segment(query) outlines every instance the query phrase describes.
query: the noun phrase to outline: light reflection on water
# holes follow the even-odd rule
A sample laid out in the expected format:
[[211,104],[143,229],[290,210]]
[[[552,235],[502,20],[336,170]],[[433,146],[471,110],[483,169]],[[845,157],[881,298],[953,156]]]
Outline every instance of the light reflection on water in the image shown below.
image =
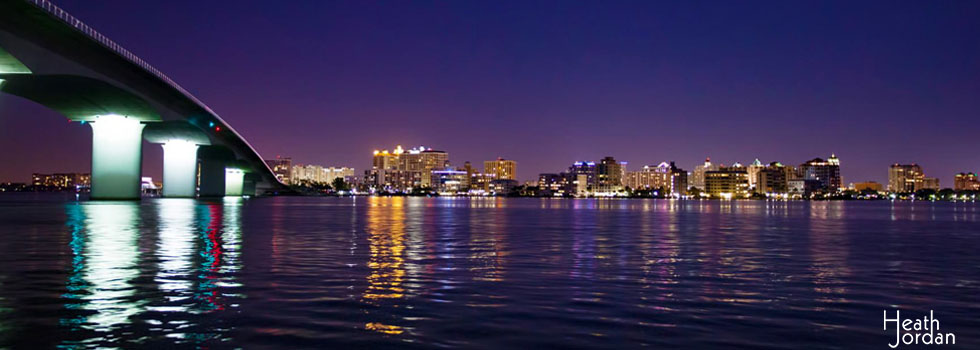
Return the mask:
[[40,202],[0,196],[0,322],[0,348],[62,348],[199,347],[368,347],[412,344],[427,347],[600,347],[647,345],[695,348],[765,347],[776,348],[847,348],[883,345],[887,338],[879,331],[881,310],[890,307],[917,314],[932,308],[963,341],[979,337],[980,285],[978,206],[972,203],[842,202],[732,202],[652,200],[573,200],[481,198],[285,198],[205,200],[157,199],[134,202]]

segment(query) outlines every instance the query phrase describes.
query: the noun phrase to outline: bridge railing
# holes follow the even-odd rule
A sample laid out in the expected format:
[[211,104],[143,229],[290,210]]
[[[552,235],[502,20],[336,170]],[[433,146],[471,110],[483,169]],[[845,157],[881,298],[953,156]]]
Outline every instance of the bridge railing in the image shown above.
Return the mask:
[[160,71],[149,64],[137,56],[74,17],[49,1],[45,0],[26,0],[39,8],[60,19],[97,42],[154,75],[169,85],[183,94],[213,115],[218,115],[205,104]]

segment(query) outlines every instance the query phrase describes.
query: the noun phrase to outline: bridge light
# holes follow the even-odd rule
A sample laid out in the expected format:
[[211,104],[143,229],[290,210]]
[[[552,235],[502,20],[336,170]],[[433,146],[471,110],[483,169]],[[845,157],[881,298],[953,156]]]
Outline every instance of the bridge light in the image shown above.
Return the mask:
[[214,127],[214,125],[215,127],[214,122],[208,122],[209,127]]
[[219,127],[215,127],[215,131],[216,131],[220,132],[221,130],[221,128]]

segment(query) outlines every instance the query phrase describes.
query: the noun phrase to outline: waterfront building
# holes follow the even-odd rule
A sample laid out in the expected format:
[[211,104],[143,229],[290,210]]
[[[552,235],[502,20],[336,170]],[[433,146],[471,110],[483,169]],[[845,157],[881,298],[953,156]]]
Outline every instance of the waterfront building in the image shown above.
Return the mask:
[[689,184],[690,186],[701,190],[705,190],[705,172],[710,171],[714,171],[719,170],[719,165],[711,163],[709,156],[703,164],[695,167],[691,175]]
[[586,180],[581,183],[589,189],[597,184],[598,171],[595,162],[585,161],[579,161],[574,163],[569,169],[568,174],[569,172],[578,186],[578,175],[584,175]]
[[687,196],[688,192],[688,172],[676,166],[672,160],[669,165],[670,171],[670,192],[673,197]]
[[959,173],[954,176],[954,190],[959,191],[980,191],[980,180],[978,180],[978,175],[975,173]]
[[670,167],[667,162],[663,162],[656,166],[646,165],[640,171],[627,172],[625,181],[624,182],[625,186],[635,190],[650,190],[659,189],[665,191],[669,191],[670,185]]
[[346,179],[354,176],[355,169],[344,167],[325,167],[318,165],[304,165],[298,164],[293,166],[290,176],[291,183],[295,185],[302,184],[330,184],[337,178],[341,178]]
[[574,190],[573,188],[574,178],[568,173],[563,172],[561,173],[545,173],[539,174],[538,181],[538,185],[539,195],[546,196],[571,196]]
[[900,164],[896,163],[889,167],[888,180],[888,191],[896,193],[906,193],[913,192],[922,187],[922,183],[924,176],[922,169],[918,164]]
[[63,189],[76,188],[86,188],[91,186],[91,177],[89,173],[62,173],[48,174],[32,173],[32,185],[36,187],[43,187]]
[[789,192],[788,183],[790,175],[793,171],[779,162],[772,162],[764,166],[756,166],[756,163],[749,167],[750,171],[755,166],[755,170],[749,172],[750,186],[752,189],[753,193],[770,196],[774,195],[776,196],[783,195]]
[[788,195],[794,198],[809,198],[813,193],[824,189],[824,185],[821,181],[808,179],[796,178],[798,179],[788,180],[787,184],[788,188]]
[[489,194],[491,191],[491,182],[497,178],[491,174],[479,173],[471,173],[470,176],[470,191],[475,194]]
[[441,169],[446,168],[449,164],[449,155],[447,152],[430,149],[421,146],[418,148],[414,148],[400,155],[398,170],[428,172],[437,169]]
[[432,177],[427,175],[433,170],[438,169],[444,169],[449,167],[449,156],[447,152],[430,149],[421,146],[418,148],[414,148],[400,155],[399,160],[399,165],[398,170],[423,173],[426,176],[421,176],[422,180],[420,184],[423,187],[433,187],[430,181]]
[[497,158],[496,160],[484,161],[484,173],[492,175],[497,179],[503,179],[516,180],[516,161],[512,160],[508,160],[501,158]]
[[608,156],[601,159],[597,167],[597,174],[598,178],[596,182],[598,188],[597,192],[615,192],[621,189],[623,185],[623,177],[625,165],[624,163],[617,162],[614,157]]
[[853,186],[854,190],[859,192],[869,190],[877,192],[881,192],[884,190],[884,186],[880,183],[873,181],[868,181],[864,182],[856,183]]
[[430,171],[430,178],[429,182],[435,191],[442,194],[454,194],[467,193],[470,188],[470,180],[467,176],[466,171],[451,169],[440,169]]
[[815,158],[800,165],[798,170],[803,180],[814,180],[820,182],[820,190],[828,192],[836,192],[841,188],[842,180],[840,174],[840,168],[839,159],[833,154],[826,160],[819,158]]
[[496,179],[491,181],[490,188],[490,193],[497,196],[507,195],[510,193],[520,185],[517,180],[509,179]]
[[656,190],[665,195],[670,195],[676,197],[687,195],[688,190],[688,173],[682,169],[678,168],[673,161],[669,162],[663,162],[656,166],[649,165],[644,166],[642,170],[633,172],[627,172],[625,177],[624,184],[627,187],[636,190]]
[[431,171],[449,168],[449,156],[447,152],[428,149],[423,146],[407,150],[398,145],[393,151],[383,150],[377,150],[373,151],[372,167],[371,171],[365,171],[364,181],[365,185],[376,190],[382,190],[392,192],[410,192],[413,188],[428,187],[433,187]]
[[722,198],[726,199],[739,198],[745,198],[749,197],[748,173],[746,167],[736,164],[730,167],[719,167],[718,170],[704,171],[705,190],[708,195],[713,198]]

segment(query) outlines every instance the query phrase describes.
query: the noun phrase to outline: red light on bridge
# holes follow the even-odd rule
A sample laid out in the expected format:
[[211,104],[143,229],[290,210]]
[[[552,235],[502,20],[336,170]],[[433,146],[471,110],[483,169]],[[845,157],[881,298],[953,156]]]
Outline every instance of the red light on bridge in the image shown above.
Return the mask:
[[220,126],[216,127],[215,126],[215,131],[218,132],[222,131],[221,130]]

